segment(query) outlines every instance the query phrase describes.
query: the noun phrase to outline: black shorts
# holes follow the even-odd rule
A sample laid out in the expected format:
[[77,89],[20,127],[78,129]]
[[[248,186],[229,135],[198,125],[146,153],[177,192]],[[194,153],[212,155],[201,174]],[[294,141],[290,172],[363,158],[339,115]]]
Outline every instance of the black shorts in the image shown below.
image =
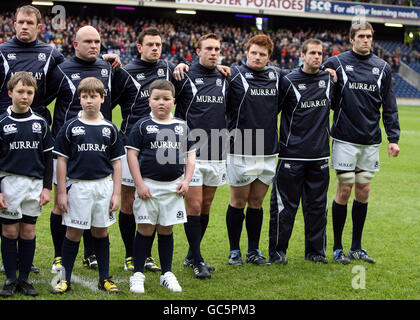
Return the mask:
[[11,219],[0,217],[0,223],[2,224],[9,225],[22,222],[28,224],[36,224],[37,218],[39,217],[35,217],[24,215],[19,219]]

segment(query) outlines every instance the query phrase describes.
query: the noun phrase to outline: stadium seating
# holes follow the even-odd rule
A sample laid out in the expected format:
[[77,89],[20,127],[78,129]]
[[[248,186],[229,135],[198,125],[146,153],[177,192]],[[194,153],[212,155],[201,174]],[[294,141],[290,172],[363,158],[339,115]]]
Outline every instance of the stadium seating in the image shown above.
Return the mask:
[[395,93],[397,97],[412,98],[420,98],[420,91],[418,90],[413,86],[407,82],[397,74],[394,73],[393,76],[395,79]]

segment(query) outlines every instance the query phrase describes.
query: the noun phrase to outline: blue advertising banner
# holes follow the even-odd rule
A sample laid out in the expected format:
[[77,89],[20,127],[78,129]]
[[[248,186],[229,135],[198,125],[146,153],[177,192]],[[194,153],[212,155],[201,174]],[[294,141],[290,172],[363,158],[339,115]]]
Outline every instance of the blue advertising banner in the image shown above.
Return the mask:
[[376,5],[354,2],[341,2],[317,0],[306,0],[305,10],[306,12],[327,14],[348,15],[361,16],[390,19],[397,19],[413,21],[417,20],[420,21],[420,8]]

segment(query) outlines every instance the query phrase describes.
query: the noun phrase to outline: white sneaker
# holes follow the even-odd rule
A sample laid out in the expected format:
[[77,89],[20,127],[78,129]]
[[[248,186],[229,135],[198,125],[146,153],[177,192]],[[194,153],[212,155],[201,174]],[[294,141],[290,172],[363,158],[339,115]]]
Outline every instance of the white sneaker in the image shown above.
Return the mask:
[[140,272],[136,272],[130,278],[130,282],[129,280],[130,286],[130,291],[136,293],[143,293],[145,292],[144,288],[144,284],[145,278],[144,274]]
[[164,286],[165,287],[174,292],[182,292],[182,289],[177,280],[175,276],[172,272],[168,271],[165,274],[160,276],[160,285]]

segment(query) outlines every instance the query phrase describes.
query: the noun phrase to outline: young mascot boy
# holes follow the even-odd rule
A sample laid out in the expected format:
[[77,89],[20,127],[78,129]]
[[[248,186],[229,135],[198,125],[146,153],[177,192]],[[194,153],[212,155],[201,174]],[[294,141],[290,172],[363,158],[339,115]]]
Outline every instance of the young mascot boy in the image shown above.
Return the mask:
[[121,158],[124,154],[123,146],[118,134],[118,129],[112,122],[105,120],[100,112],[100,107],[104,100],[104,86],[101,81],[93,77],[89,77],[82,80],[77,88],[83,110],[78,116],[66,122],[60,130],[55,141],[54,151],[57,155],[57,180],[58,204],[64,213],[63,222],[67,227],[66,236],[63,243],[62,254],[62,260],[63,264],[62,279],[52,290],[54,294],[67,292],[70,288],[70,283],[73,266],[78,252],[80,240],[85,229],[91,229],[94,248],[98,262],[99,278],[98,289],[113,293],[120,292],[119,288],[109,278],[109,240],[107,228],[116,221],[114,212],[119,208],[121,185]]
[[[171,110],[174,105],[175,88],[168,80],[156,80],[151,84],[149,101],[151,109],[151,115],[139,120],[131,130],[127,146],[127,160],[136,188],[133,210],[138,228],[134,245],[134,274],[130,278],[130,291],[137,293],[144,293],[144,285],[145,277],[143,273],[145,260],[153,242],[153,235],[155,228],[158,234],[158,249],[162,272],[159,283],[173,292],[181,292],[182,289],[171,270],[173,251],[173,225],[187,222],[183,198],[188,190],[195,164],[195,152],[187,145],[188,135],[188,127],[184,121],[172,117]],[[185,153],[188,152],[185,161]]]
[[[49,127],[45,119],[33,112],[30,107],[37,89],[37,83],[30,73],[21,71],[14,74],[8,82],[8,93],[13,103],[0,117],[0,177],[1,181],[0,200],[0,220],[2,224],[1,249],[2,257],[7,278],[1,291],[0,296],[7,297],[11,296],[18,290],[26,295],[34,296],[39,294],[28,279],[35,251],[36,243],[35,226],[37,218],[41,215],[41,207],[50,201],[50,191],[52,187],[52,155],[53,143]],[[19,260],[19,278],[16,277],[16,260]]]

